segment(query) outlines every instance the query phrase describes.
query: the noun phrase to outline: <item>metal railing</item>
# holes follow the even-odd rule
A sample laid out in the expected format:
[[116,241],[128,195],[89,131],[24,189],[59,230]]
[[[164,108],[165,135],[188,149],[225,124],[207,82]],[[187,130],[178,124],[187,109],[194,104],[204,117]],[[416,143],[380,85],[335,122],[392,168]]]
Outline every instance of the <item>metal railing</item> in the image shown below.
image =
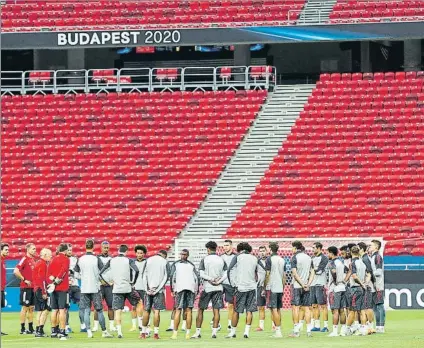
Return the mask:
[[277,74],[276,68],[271,66],[228,66],[224,67],[196,67],[174,68],[160,68],[90,69],[68,70],[14,71],[1,71],[1,95],[10,94],[18,94],[75,93],[122,92],[147,91],[200,90],[259,89],[273,89],[276,84]]

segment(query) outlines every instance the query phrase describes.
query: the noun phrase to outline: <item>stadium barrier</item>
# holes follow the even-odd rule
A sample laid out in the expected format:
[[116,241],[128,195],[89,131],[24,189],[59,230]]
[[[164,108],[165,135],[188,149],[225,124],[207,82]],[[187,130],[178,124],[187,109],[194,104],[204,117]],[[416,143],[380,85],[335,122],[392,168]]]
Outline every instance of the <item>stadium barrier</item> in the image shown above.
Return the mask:
[[1,75],[1,95],[10,94],[64,93],[122,92],[147,91],[171,91],[178,90],[182,91],[211,90],[263,89],[267,90],[272,89],[276,84],[276,68],[271,66],[232,66],[230,67],[199,67],[169,68],[107,69],[52,70],[32,71],[3,71]]

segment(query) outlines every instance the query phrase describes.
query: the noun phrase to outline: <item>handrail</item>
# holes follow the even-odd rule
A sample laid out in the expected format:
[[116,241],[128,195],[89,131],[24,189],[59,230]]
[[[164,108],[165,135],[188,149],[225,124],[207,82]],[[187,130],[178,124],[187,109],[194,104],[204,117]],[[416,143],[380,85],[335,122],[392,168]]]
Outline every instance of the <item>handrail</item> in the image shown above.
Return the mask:
[[[1,95],[9,94],[46,93],[87,93],[135,91],[157,91],[193,90],[246,89],[273,89],[276,84],[277,74],[276,68],[272,66],[220,66],[216,67],[155,68],[92,69],[21,71],[1,71]],[[225,76],[220,73],[223,68],[226,72]]]

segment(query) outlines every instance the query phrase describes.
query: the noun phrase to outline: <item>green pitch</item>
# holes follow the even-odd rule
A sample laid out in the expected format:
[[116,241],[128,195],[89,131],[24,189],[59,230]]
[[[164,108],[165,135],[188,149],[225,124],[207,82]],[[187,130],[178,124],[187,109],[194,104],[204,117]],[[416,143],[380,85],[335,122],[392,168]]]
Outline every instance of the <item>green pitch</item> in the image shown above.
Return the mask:
[[[95,333],[95,338],[88,340],[85,334],[79,332],[71,334],[71,339],[67,341],[61,341],[49,338],[37,339],[27,336],[21,336],[17,334],[20,327],[17,313],[1,313],[1,330],[10,334],[1,339],[1,348],[27,348],[74,347],[83,348],[88,347],[99,348],[126,347],[124,348],[147,347],[191,347],[195,348],[205,346],[209,348],[221,347],[242,348],[269,348],[279,346],[285,346],[290,348],[303,347],[332,347],[336,346],[378,348],[424,348],[424,311],[411,311],[391,311],[387,312],[386,334],[363,337],[342,337],[330,338],[326,333],[315,333],[311,339],[304,334],[298,339],[291,339],[287,337],[291,329],[291,316],[289,312],[284,312],[283,339],[271,339],[271,324],[267,312],[266,331],[258,333],[254,331],[258,321],[257,314],[252,327],[251,338],[243,339],[244,324],[240,325],[237,331],[238,337],[230,341],[223,337],[228,333],[224,327],[220,332],[217,339],[212,340],[210,336],[211,332],[209,325],[212,313],[206,313],[203,327],[201,340],[185,340],[182,331],[177,341],[169,340],[170,333],[165,331],[169,324],[170,312],[162,313],[162,320],[160,334],[161,338],[158,342],[150,338],[144,341],[138,340],[138,333],[128,332],[131,325],[130,315],[126,312],[123,325],[124,339],[101,339],[99,332]],[[80,329],[77,315],[74,311],[71,315],[71,327],[75,330]],[[223,312],[221,318],[221,323],[227,323],[227,313]],[[44,331],[49,332],[51,328],[47,326]],[[244,318],[240,318],[242,324]],[[194,333],[193,327],[190,332]]]

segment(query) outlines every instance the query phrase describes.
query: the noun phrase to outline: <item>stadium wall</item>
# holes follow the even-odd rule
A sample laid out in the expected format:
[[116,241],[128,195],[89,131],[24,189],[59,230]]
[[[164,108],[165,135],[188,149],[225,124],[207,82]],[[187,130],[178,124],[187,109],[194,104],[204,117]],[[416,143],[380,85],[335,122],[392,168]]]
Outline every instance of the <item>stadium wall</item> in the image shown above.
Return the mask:
[[400,23],[380,23],[336,25],[255,27],[230,28],[180,29],[158,30],[83,31],[59,32],[5,32],[1,33],[2,49],[30,49],[47,48],[52,49],[85,47],[83,48],[114,47],[129,47],[158,45],[163,46],[178,46],[204,44],[209,45],[230,45],[250,43],[316,42],[335,41],[405,40],[414,39],[421,39],[424,31],[424,22],[402,22]]

